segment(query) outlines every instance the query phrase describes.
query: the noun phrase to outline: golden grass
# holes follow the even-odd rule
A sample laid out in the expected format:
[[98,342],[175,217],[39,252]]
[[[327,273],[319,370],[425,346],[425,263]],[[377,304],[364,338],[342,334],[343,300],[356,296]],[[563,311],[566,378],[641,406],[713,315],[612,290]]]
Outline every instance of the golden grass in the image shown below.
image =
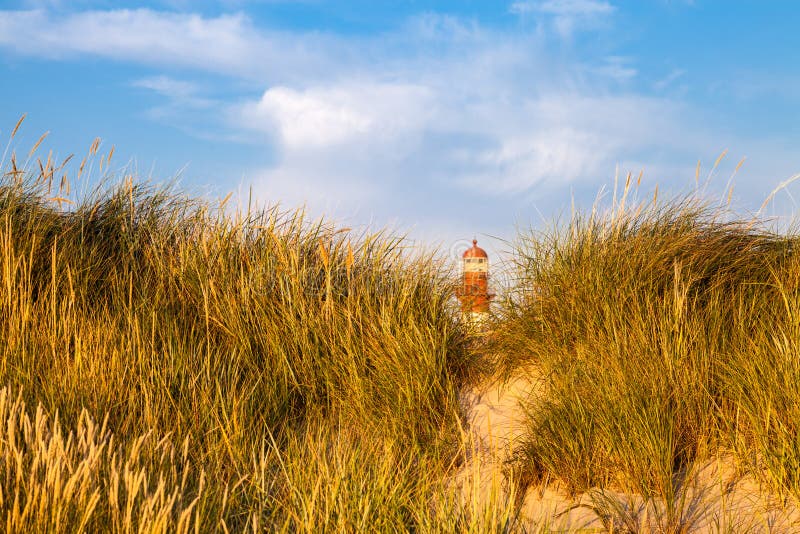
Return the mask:
[[[80,197],[70,192],[69,178],[53,179],[65,169],[50,158],[19,164],[13,151],[0,181],[0,382],[6,389],[0,423],[9,422],[0,454],[0,509],[8,532],[73,531],[151,532],[200,531],[490,531],[508,528],[491,520],[512,515],[507,509],[482,513],[483,503],[464,503],[444,481],[462,460],[458,390],[474,371],[474,353],[452,297],[452,272],[430,254],[409,253],[404,240],[385,233],[359,233],[279,209],[231,210],[172,191],[139,184],[133,176]],[[89,158],[99,155],[99,142],[93,143]],[[92,166],[82,160],[78,175]],[[35,415],[26,414],[25,406],[35,406]]]
[[[72,193],[65,162],[33,160],[35,149],[21,166],[12,152],[0,182],[0,421],[0,512],[6,532],[209,532],[286,531],[545,532],[558,522],[545,516],[527,525],[519,513],[526,485],[557,480],[573,494],[590,493],[595,512],[610,531],[635,530],[641,518],[611,497],[616,489],[652,505],[660,531],[685,532],[702,519],[686,512],[686,483],[696,468],[721,455],[733,455],[739,468],[788,501],[800,497],[800,268],[794,235],[775,234],[753,220],[737,221],[694,200],[627,206],[622,200],[608,217],[578,215],[566,226],[519,236],[514,286],[497,309],[490,346],[500,368],[517,375],[534,366],[547,387],[527,400],[527,435],[511,466],[492,466],[491,477],[474,460],[474,444],[459,402],[459,391],[485,369],[484,348],[461,321],[453,294],[454,273],[431,254],[410,253],[404,240],[385,233],[360,233],[280,209],[231,210],[228,196],[217,205],[137,182],[134,176],[81,197]],[[97,140],[77,171],[81,177],[101,150]]]
[[148,433],[121,446],[115,442],[106,422],[98,425],[85,410],[81,413],[73,430],[65,430],[57,417],[49,418],[41,404],[31,417],[21,396],[4,387],[0,392],[0,417],[4,430],[0,443],[0,461],[3,467],[0,500],[1,519],[4,532],[77,532],[107,530],[118,532],[189,532],[200,525],[197,504],[203,490],[203,473],[195,497],[187,497],[187,483],[192,469],[188,466],[188,441],[177,451],[169,439],[156,440]]
[[800,400],[800,260],[795,252],[799,239],[793,234],[775,234],[757,220],[737,220],[731,213],[708,206],[693,196],[681,201],[643,203],[626,209],[621,201],[609,216],[575,216],[568,225],[537,234],[521,234],[516,250],[516,285],[510,292],[496,323],[495,350],[500,364],[509,371],[528,366],[546,378],[546,388],[528,400],[529,416],[526,444],[518,451],[520,467],[531,482],[547,477],[559,481],[576,494],[600,487],[620,490],[665,503],[658,522],[665,533],[690,530],[682,511],[682,489],[696,467],[731,451],[741,469],[787,500],[800,498],[800,443],[798,428]]

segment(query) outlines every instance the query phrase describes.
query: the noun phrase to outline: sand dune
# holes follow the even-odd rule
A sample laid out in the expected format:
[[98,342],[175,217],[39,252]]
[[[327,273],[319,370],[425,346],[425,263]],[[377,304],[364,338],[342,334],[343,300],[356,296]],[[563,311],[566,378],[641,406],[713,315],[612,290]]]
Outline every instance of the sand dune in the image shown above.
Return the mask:
[[468,460],[455,478],[466,498],[473,502],[488,504],[499,499],[517,502],[517,522],[527,530],[579,531],[652,532],[800,532],[800,513],[794,503],[783,503],[764,489],[751,477],[738,473],[732,457],[728,454],[706,462],[684,477],[680,501],[672,518],[668,516],[664,503],[653,501],[644,502],[641,496],[605,489],[596,489],[570,498],[556,480],[526,488],[523,496],[517,495],[508,461],[516,448],[520,446],[524,435],[525,411],[520,402],[530,396],[541,384],[541,378],[530,373],[525,376],[519,374],[506,381],[492,379],[463,393],[462,402],[468,416],[470,441],[472,445]]

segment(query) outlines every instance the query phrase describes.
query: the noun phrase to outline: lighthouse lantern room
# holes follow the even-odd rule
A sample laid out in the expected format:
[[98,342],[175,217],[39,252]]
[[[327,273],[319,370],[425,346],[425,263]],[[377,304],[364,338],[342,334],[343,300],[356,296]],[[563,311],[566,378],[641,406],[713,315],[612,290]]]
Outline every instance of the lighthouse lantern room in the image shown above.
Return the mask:
[[477,326],[483,325],[488,317],[490,301],[495,296],[489,292],[488,282],[489,276],[489,265],[487,253],[481,248],[477,246],[477,239],[472,239],[473,246],[465,251],[462,256],[463,284],[458,290],[457,295],[461,303],[462,312],[467,322]]

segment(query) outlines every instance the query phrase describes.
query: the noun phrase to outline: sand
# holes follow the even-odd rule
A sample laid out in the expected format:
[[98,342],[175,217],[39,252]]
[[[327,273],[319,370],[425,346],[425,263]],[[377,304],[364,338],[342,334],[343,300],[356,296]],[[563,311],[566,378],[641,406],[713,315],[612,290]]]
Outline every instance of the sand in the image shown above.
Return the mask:
[[699,466],[685,479],[683,497],[671,522],[666,516],[663,503],[652,501],[644,502],[640,496],[598,489],[570,498],[555,481],[527,488],[524,495],[519,496],[511,478],[508,461],[515,449],[521,445],[526,415],[520,401],[526,399],[542,385],[541,378],[534,373],[515,375],[506,381],[493,379],[462,393],[462,402],[469,426],[467,430],[471,447],[466,463],[454,479],[472,507],[490,506],[492,502],[515,503],[516,523],[527,531],[588,532],[659,532],[800,532],[800,513],[794,504],[786,504],[760,486],[753,478],[738,474],[731,455],[722,455]]

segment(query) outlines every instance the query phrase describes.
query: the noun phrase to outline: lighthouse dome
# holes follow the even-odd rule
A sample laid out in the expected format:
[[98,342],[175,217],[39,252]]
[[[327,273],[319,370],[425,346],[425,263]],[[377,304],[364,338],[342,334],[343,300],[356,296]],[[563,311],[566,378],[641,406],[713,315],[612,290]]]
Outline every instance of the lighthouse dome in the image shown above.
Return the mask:
[[473,246],[465,251],[462,256],[464,258],[489,258],[485,250],[477,246],[477,239],[472,239]]

